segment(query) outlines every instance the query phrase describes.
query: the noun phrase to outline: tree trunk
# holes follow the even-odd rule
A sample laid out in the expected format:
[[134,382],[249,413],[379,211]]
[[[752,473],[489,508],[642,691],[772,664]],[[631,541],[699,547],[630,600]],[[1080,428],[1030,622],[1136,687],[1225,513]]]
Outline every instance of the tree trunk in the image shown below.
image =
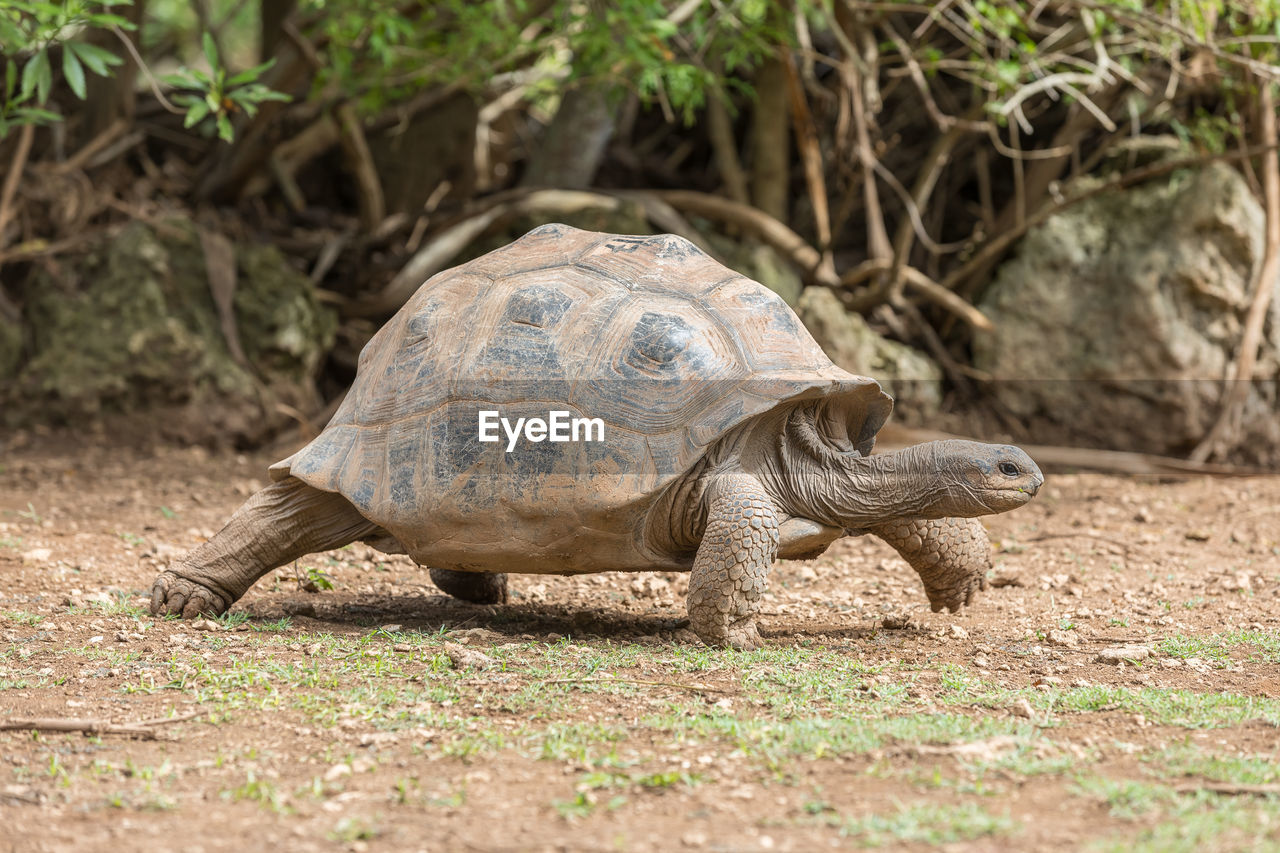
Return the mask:
[[[135,110],[135,85],[138,72],[137,64],[113,32],[95,29],[91,31],[88,40],[97,46],[105,48],[120,56],[125,61],[116,67],[112,76],[104,77],[94,74],[86,74],[86,97],[81,110],[82,120],[80,132],[81,145],[92,140],[121,118],[132,118]],[[140,32],[147,0],[136,0],[131,6],[113,9],[139,27],[130,37],[136,45],[140,44]]]
[[296,6],[296,0],[262,0],[260,16],[260,37],[259,62],[264,62],[274,54],[279,41],[283,36],[283,24],[293,12]]
[[581,189],[590,187],[604,156],[606,147],[614,131],[617,105],[611,88],[596,84],[584,84],[566,91],[554,117],[546,129],[538,149],[534,151],[520,183],[526,187],[552,187]]
[[772,59],[762,64],[757,74],[755,84],[757,98],[752,117],[751,144],[751,195],[755,206],[785,224],[788,220],[790,141],[790,125],[788,119],[787,85],[785,68],[780,60]]

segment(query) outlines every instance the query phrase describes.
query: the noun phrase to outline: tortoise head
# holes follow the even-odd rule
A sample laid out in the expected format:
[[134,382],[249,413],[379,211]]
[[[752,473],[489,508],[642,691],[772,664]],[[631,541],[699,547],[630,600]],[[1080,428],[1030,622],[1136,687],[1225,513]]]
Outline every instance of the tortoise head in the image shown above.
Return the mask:
[[1011,445],[991,444],[962,440],[941,440],[919,446],[921,450],[927,450],[921,461],[927,470],[922,472],[924,490],[935,494],[939,511],[944,515],[972,517],[1003,512],[1020,507],[1034,497],[1044,481],[1043,475],[1034,461],[1021,449]]
[[923,443],[894,452],[866,455],[870,445],[849,439],[853,432],[837,419],[823,418],[821,409],[806,407],[791,412],[779,442],[787,475],[777,484],[790,513],[848,529],[858,529],[893,518],[975,517],[1013,510],[1033,498],[1045,479],[1035,462],[1018,447],[961,440],[944,440]]

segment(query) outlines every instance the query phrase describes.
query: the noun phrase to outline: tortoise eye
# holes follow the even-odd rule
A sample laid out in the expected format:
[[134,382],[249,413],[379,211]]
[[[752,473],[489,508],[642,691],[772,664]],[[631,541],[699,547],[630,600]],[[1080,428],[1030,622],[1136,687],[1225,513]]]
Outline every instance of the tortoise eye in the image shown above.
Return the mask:
[[1004,461],[999,464],[998,469],[1003,474],[1010,477],[1018,476],[1021,472],[1016,464],[1008,461]]

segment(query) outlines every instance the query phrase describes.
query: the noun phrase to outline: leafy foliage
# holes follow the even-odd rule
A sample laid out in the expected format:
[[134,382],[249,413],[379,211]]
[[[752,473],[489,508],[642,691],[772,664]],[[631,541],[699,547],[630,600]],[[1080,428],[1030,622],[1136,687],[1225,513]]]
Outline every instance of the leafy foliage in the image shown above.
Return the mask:
[[[46,107],[55,93],[54,63],[61,67],[62,81],[75,97],[83,101],[87,95],[87,74],[109,77],[125,61],[118,54],[88,40],[93,31],[112,31],[123,45],[132,46],[126,31],[136,31],[135,25],[116,11],[132,4],[132,0],[67,0],[63,4],[0,0],[0,53],[5,57],[3,98],[0,102],[0,138],[4,137],[13,125],[46,124],[60,119],[60,114]],[[193,127],[206,120],[222,140],[233,140],[232,116],[240,112],[252,116],[263,101],[289,99],[256,81],[272,65],[271,61],[232,75],[221,61],[211,33],[203,32],[201,43],[209,72],[184,67],[165,78],[167,83],[182,90],[173,100],[186,109],[185,127]]]
[[[514,0],[449,0],[393,5],[367,0],[311,0],[303,5],[304,14],[314,22],[308,36],[327,45],[327,67],[316,80],[316,91],[334,87],[357,93],[365,110],[376,110],[415,91],[434,85],[454,83],[477,89],[505,76],[520,79],[532,100],[561,89],[565,82],[588,81],[635,92],[645,103],[656,103],[692,122],[709,92],[721,88],[747,89],[743,74],[793,40],[787,22],[769,12],[776,5],[759,0],[699,4],[686,18],[673,19],[673,4],[657,0],[622,0],[608,3]],[[812,4],[802,0],[801,13]]]
[[86,97],[86,72],[108,77],[112,67],[120,65],[123,59],[110,51],[84,40],[87,31],[93,29],[130,30],[134,26],[111,9],[129,4],[130,0],[68,0],[62,4],[0,0],[0,53],[5,57],[3,97],[0,101],[0,138],[4,137],[12,125],[48,123],[59,119],[59,115],[45,108],[53,89],[53,50],[60,47],[63,78],[76,97],[82,100]]
[[202,38],[203,52],[211,71],[207,73],[198,69],[186,69],[165,77],[165,82],[183,91],[172,100],[185,108],[184,127],[191,128],[209,119],[221,139],[228,143],[235,139],[231,117],[239,111],[251,117],[256,114],[259,104],[266,101],[289,101],[289,96],[271,89],[257,81],[261,74],[274,65],[274,59],[228,77],[226,68],[221,65],[216,45],[211,35],[206,32]]

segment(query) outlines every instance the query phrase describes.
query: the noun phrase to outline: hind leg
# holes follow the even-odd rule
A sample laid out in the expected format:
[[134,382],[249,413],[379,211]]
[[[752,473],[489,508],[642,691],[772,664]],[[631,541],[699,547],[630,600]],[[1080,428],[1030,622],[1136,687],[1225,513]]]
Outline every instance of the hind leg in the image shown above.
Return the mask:
[[482,573],[430,568],[429,573],[432,581],[440,590],[457,599],[477,604],[499,604],[508,602],[508,591],[507,576],[502,573]]
[[933,611],[938,612],[945,608],[954,613],[975,601],[980,590],[987,589],[986,573],[991,567],[989,538],[981,521],[975,518],[943,518],[930,520],[914,519],[895,520],[879,526],[871,527],[870,531],[894,547],[912,566],[920,576]]
[[225,611],[264,574],[309,553],[340,547],[380,530],[338,494],[321,491],[291,477],[268,486],[248,499],[216,535],[190,552],[157,577],[151,591],[151,613],[191,618],[201,614],[217,615]]

